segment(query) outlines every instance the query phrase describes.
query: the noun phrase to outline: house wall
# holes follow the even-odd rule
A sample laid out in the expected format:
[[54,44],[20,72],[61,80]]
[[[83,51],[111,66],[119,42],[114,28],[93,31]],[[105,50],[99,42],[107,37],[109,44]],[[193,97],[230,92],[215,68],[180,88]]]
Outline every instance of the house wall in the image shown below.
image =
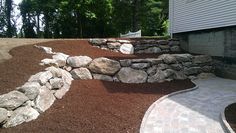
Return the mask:
[[192,31],[215,28],[231,26],[236,25],[236,0],[169,0],[169,9],[170,27],[169,32],[172,33],[178,33]]

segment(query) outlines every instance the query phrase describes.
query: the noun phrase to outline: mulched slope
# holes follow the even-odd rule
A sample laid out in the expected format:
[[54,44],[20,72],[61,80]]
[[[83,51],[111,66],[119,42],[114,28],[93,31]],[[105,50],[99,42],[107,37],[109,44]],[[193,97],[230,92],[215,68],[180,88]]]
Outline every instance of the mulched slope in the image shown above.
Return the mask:
[[230,125],[232,129],[236,132],[236,103],[234,103],[226,107],[225,112],[225,116],[227,121]]
[[[57,133],[64,132],[80,132],[84,133],[99,132],[112,132],[116,133],[125,132],[138,132],[144,113],[152,103],[162,96],[170,93],[176,91],[193,87],[195,85],[189,80],[175,81],[162,83],[148,84],[128,84],[109,82],[94,80],[77,80],[73,82],[70,90],[62,100],[57,100],[53,106],[39,117],[37,120],[26,123],[13,128],[5,129],[0,129],[0,132],[14,133],[17,132],[24,132],[28,133],[35,132],[53,132]],[[1,68],[0,69],[3,74],[0,75],[1,80],[0,85],[0,92],[3,93],[14,89],[14,87],[22,85],[29,77],[31,75],[43,69],[44,68],[38,65],[40,60],[47,57],[47,55],[32,46],[24,46],[22,47],[16,48],[11,51],[13,58],[3,64],[0,64]],[[115,59],[122,58],[145,58],[142,56],[128,55],[124,55],[91,47],[86,41],[54,41],[46,43],[42,45],[52,47],[57,52],[63,52],[70,55],[87,55],[94,58],[103,56],[115,58]]]
[[44,67],[39,65],[40,60],[50,57],[50,56],[38,49],[34,48],[34,46],[20,46],[22,47],[18,47],[11,50],[10,53],[10,54],[14,57],[9,60],[5,61],[4,63],[0,63],[0,94],[3,94],[9,92],[17,87],[22,85],[23,84],[28,80],[30,76],[44,69]]

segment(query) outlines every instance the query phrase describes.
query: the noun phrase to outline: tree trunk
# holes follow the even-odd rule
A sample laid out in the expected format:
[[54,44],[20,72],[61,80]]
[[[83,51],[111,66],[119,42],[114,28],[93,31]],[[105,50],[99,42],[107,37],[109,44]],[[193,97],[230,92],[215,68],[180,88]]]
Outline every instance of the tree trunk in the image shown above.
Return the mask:
[[6,13],[7,27],[7,37],[12,37],[12,31],[11,18],[12,4],[12,0],[6,0],[5,5],[6,9]]
[[37,13],[37,36],[39,39],[40,35],[40,26],[39,22],[40,20],[39,15],[41,14]]
[[139,1],[137,0],[133,0],[132,7],[132,31],[135,32],[139,30],[138,23],[139,25],[138,20],[138,15]]

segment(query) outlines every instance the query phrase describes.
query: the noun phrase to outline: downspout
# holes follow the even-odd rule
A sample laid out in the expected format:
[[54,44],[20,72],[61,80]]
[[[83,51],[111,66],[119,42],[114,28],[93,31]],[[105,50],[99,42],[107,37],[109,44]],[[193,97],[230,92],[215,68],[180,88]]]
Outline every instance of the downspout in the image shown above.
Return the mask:
[[171,9],[170,18],[170,28],[171,26],[170,30],[170,35],[172,40],[173,38],[173,30],[174,26],[173,28],[174,24],[174,0],[170,0],[169,3],[170,1],[170,7],[169,8]]

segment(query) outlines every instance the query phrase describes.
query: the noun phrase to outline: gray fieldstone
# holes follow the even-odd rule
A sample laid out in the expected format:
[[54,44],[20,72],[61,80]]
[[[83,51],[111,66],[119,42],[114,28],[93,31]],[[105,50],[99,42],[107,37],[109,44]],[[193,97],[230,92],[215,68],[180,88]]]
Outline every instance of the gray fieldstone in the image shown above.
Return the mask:
[[46,84],[47,81],[53,77],[52,73],[49,71],[43,71],[45,72],[40,72],[34,75],[32,75],[28,81],[31,82],[38,82],[42,85]]
[[169,54],[164,54],[158,57],[164,61],[164,62],[168,64],[172,64],[177,63],[177,59],[173,56]]
[[90,72],[87,68],[76,68],[78,69],[73,69],[71,72],[72,77],[75,79],[81,79],[85,80],[88,79],[92,79],[92,76]]
[[194,56],[193,61],[193,63],[197,64],[208,63],[212,61],[212,60],[211,56],[207,55],[197,55],[199,56]]
[[197,78],[202,79],[206,79],[216,77],[213,73],[200,73],[197,77]]
[[118,72],[117,76],[120,81],[124,83],[145,83],[147,79],[147,75],[148,76],[146,72],[142,70],[136,70],[129,67],[124,67]]
[[71,86],[67,84],[63,84],[65,85],[59,89],[55,91],[54,96],[58,99],[62,99],[63,96],[69,91],[70,87]]
[[183,68],[182,64],[172,64],[170,65],[171,69],[178,71],[182,70]]
[[132,68],[137,69],[148,69],[146,68],[150,67],[150,63],[133,63],[131,66]]
[[22,86],[17,89],[17,90],[23,93],[31,100],[35,99],[38,95],[39,94],[39,90],[41,87],[41,85],[37,82],[27,82]]
[[134,48],[132,44],[123,44],[119,47],[121,48],[119,49],[121,53],[126,54],[133,54],[134,52]]
[[151,48],[146,48],[148,49],[138,51],[137,53],[145,53],[149,54],[154,53],[160,53],[163,51],[158,47],[149,47]]
[[157,70],[157,66],[155,66],[157,65],[153,66],[147,69],[147,73],[150,77],[151,76],[155,74]]
[[32,120],[37,119],[38,116],[40,115],[36,110],[29,106],[24,106],[26,107],[20,107],[15,110],[14,111],[11,116],[3,126],[5,128],[13,127],[20,124],[24,122],[28,122]]
[[174,74],[174,71],[172,69],[168,69],[163,71],[157,69],[156,74],[152,75],[154,76],[150,76],[149,75],[148,80],[149,83],[160,82],[164,82],[166,78],[168,78]]
[[45,66],[58,66],[58,64],[56,60],[54,59],[49,59],[48,58],[41,60],[41,61],[40,65]]
[[166,40],[158,40],[158,42],[157,40],[158,44],[162,45],[166,45],[170,42]]
[[54,78],[57,77],[59,78],[62,77],[61,69],[53,66],[49,67],[44,70],[49,71],[52,73],[52,74]]
[[67,64],[72,67],[85,67],[89,65],[89,64],[92,60],[90,57],[86,56],[72,56],[74,57],[69,57],[67,60]]
[[170,46],[170,51],[175,52],[180,52],[181,50],[179,46],[172,46],[171,48]]
[[63,80],[60,78],[53,78],[49,80],[50,85],[51,83],[52,89],[57,89],[61,88],[64,84]]
[[67,58],[70,56],[62,53],[57,53],[51,57],[55,60],[59,67],[65,66],[66,64]]
[[107,40],[105,39],[90,39],[89,41],[91,44],[99,46],[102,45],[106,44]]
[[130,41],[128,40],[117,40],[118,42],[123,43],[130,43]]
[[173,56],[178,60],[176,61],[183,62],[191,62],[191,61],[193,57],[191,54],[172,54],[172,56]]
[[201,72],[201,67],[191,67],[189,68],[184,68],[184,74],[189,75],[197,74]]
[[93,72],[99,74],[109,75],[113,75],[118,71],[119,71],[121,67],[119,62],[117,61],[102,57],[101,58],[97,58],[93,60],[89,66],[89,69]]
[[170,48],[170,46],[168,45],[159,45],[159,48],[162,50],[169,50]]
[[111,76],[99,74],[93,74],[93,78],[99,80],[109,81],[113,81],[113,78]]
[[29,99],[26,95],[18,91],[12,91],[6,94],[1,95],[0,98],[0,108],[4,108],[8,110],[13,110],[20,106]]
[[0,108],[0,124],[2,124],[8,117],[8,111],[6,109],[2,108]]
[[175,71],[173,77],[173,79],[182,80],[189,78],[185,75],[183,71]]
[[122,45],[118,42],[110,42],[108,43],[107,44],[108,48],[113,49],[117,49]]
[[73,80],[72,75],[68,72],[62,69],[61,70],[63,83],[64,82],[67,84],[71,85],[71,83]]
[[132,63],[133,62],[129,59],[123,59],[125,60],[120,60],[120,65],[123,67],[127,67],[131,65]]
[[40,90],[40,92],[36,99],[35,100],[35,105],[36,109],[40,112],[44,112],[48,109],[49,109],[52,104],[54,103],[55,99],[55,98],[53,94],[46,86],[42,86]]
[[166,64],[160,63],[162,64],[158,64],[157,66],[157,69],[161,70],[165,70],[170,68],[170,66]]
[[172,46],[179,46],[180,44],[180,42],[178,41],[169,41],[169,45]]

